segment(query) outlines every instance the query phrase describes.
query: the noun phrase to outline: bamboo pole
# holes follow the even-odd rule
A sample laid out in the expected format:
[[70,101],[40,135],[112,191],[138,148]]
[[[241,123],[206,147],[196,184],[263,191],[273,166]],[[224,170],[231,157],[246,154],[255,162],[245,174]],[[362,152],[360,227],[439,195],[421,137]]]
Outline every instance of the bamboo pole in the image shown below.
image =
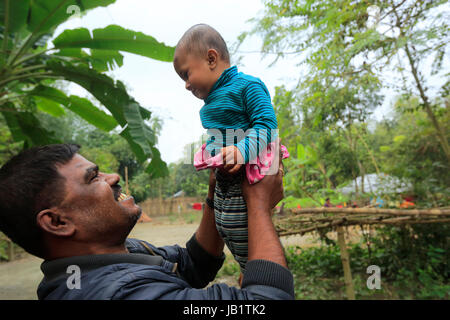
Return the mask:
[[315,225],[308,227],[300,229],[290,230],[283,229],[280,227],[277,228],[279,229],[278,236],[286,236],[293,235],[297,234],[302,235],[306,233],[315,231],[319,229],[323,229],[339,225],[343,225],[347,226],[354,225],[370,225],[381,224],[392,225],[411,224],[415,224],[446,223],[450,222],[450,218],[448,219],[434,219],[420,220],[406,219],[398,220],[400,219],[378,220],[356,220],[352,221],[345,219],[341,219],[327,223],[319,225]]
[[347,298],[350,300],[355,300],[355,295],[352,278],[349,255],[347,250],[344,233],[343,227],[339,226],[337,229],[338,242],[340,249],[342,265],[343,265],[344,276]]
[[438,208],[430,209],[389,209],[367,208],[338,208],[334,207],[332,208],[312,208],[292,209],[292,213],[296,215],[301,214],[310,214],[329,213],[364,214],[376,214],[399,215],[421,215],[444,216],[450,216],[450,209],[442,209]]

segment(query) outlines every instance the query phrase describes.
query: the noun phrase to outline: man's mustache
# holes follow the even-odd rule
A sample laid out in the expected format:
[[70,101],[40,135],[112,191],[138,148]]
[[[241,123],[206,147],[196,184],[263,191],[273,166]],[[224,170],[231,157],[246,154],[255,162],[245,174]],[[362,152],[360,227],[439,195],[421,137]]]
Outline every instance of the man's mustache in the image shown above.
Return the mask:
[[111,187],[113,189],[114,199],[117,200],[118,200],[118,199],[121,194],[122,188],[119,184],[116,184]]

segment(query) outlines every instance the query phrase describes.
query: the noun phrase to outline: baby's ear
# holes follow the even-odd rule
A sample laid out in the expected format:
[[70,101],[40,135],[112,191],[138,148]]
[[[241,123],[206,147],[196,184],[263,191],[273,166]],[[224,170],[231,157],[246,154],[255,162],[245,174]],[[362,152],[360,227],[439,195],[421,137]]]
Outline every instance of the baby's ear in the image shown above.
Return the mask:
[[212,67],[215,67],[216,63],[217,64],[219,56],[218,52],[214,49],[209,49],[207,53],[208,64]]

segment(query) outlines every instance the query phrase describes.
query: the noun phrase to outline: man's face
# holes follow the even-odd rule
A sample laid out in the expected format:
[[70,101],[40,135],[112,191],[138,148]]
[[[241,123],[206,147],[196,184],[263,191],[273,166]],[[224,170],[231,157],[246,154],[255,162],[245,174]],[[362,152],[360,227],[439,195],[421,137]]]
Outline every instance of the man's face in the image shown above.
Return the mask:
[[200,99],[206,99],[214,84],[217,80],[208,63],[208,60],[206,56],[204,58],[192,53],[186,53],[185,49],[181,48],[176,50],[174,60],[174,67],[176,72],[185,82],[185,86],[187,90],[191,91],[194,96]]
[[65,197],[59,207],[67,214],[74,223],[76,228],[75,236],[77,241],[86,242],[100,242],[106,244],[119,244],[124,241],[139,218],[141,213],[141,208],[135,204],[133,196],[119,202],[117,200],[121,193],[121,189],[118,183],[120,179],[117,174],[106,174],[98,171],[98,167],[77,153],[67,164],[58,167],[59,174],[66,179],[65,184]]

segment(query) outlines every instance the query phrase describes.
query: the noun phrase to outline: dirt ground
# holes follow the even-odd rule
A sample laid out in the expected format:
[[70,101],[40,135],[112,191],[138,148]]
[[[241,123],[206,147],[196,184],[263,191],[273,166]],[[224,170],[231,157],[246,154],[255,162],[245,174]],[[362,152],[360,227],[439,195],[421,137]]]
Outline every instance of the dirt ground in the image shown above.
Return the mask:
[[[36,290],[43,276],[40,267],[42,259],[26,254],[24,258],[10,262],[0,263],[0,300],[33,300],[37,299]],[[198,224],[194,223],[190,224],[177,222],[175,223],[162,219],[153,219],[153,221],[146,223],[140,223],[135,226],[130,235],[131,238],[136,238],[150,242],[156,246],[171,245],[177,244],[184,247],[197,228]],[[282,238],[283,245],[299,245],[303,247],[314,245],[314,241],[312,237],[308,236],[291,236]],[[217,279],[217,282],[225,282],[234,286],[235,279]],[[229,255],[229,251],[224,251]]]

